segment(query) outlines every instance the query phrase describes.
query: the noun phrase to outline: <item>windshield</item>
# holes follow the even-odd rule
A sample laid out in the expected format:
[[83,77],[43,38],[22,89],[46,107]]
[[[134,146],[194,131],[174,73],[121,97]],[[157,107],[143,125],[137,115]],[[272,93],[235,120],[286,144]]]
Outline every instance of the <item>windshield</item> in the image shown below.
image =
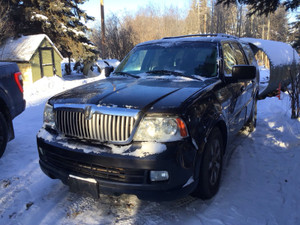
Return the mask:
[[217,76],[217,46],[215,43],[195,42],[173,42],[160,44],[162,43],[144,45],[136,47],[122,62],[115,71],[116,74],[121,73],[125,73],[137,75],[140,74],[147,74],[147,76],[154,75],[176,75],[189,76],[191,77],[196,75],[204,77],[213,77]]

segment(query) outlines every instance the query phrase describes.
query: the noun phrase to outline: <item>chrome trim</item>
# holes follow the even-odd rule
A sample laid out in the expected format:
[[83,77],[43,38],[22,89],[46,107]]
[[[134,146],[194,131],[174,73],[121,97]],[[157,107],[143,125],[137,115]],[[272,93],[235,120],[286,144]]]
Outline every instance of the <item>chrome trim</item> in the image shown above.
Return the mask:
[[114,107],[110,107],[82,104],[54,104],[54,110],[56,113],[56,123],[58,132],[60,132],[66,135],[85,139],[117,144],[128,144],[132,141],[141,117],[142,112],[135,109],[131,109]]
[[64,108],[69,109],[79,109],[84,110],[88,107],[90,106],[92,108],[90,109],[92,114],[98,113],[99,114],[111,115],[118,116],[125,116],[136,117],[140,110],[136,109],[126,108],[114,107],[104,106],[100,106],[89,104],[54,104],[53,108],[56,109]]

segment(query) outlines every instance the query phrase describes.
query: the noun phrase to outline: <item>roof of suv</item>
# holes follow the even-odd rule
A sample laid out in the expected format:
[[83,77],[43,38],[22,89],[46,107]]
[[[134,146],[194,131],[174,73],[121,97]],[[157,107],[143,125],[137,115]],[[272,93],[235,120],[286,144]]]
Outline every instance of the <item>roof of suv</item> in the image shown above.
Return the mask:
[[138,46],[141,45],[145,45],[157,43],[165,43],[185,41],[195,41],[200,42],[198,41],[205,42],[219,42],[225,39],[228,40],[238,40],[239,38],[235,36],[224,34],[194,34],[190,35],[186,35],[169,37],[165,37],[161,39],[149,41],[138,44]]

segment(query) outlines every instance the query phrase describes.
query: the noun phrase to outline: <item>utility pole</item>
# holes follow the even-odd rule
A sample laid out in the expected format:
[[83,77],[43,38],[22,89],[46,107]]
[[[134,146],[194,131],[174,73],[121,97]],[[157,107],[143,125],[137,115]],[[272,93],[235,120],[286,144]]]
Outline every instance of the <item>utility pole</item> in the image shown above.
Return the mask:
[[102,35],[101,39],[102,47],[102,58],[106,58],[106,54],[105,43],[106,42],[105,37],[105,28],[104,13],[104,0],[100,0],[101,14],[101,31]]

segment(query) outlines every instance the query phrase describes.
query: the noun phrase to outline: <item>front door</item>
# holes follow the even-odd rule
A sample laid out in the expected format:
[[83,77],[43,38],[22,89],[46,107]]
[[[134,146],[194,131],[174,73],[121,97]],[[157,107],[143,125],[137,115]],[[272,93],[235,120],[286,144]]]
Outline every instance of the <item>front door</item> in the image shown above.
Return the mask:
[[[229,107],[227,111],[228,112],[228,116],[229,130],[232,136],[240,130],[245,122],[246,114],[247,107],[246,109],[247,95],[247,89],[249,88],[246,82],[235,82],[228,85],[228,89],[231,93],[231,99]],[[243,65],[247,64],[243,54],[239,48],[237,42],[223,42],[222,46],[224,61],[224,75],[228,77],[232,77],[232,70],[233,66],[238,65]]]
[[41,77],[47,76],[48,77],[55,75],[55,71],[56,71],[55,67],[54,52],[54,51],[52,47],[40,47],[39,50],[39,57],[40,65]]

